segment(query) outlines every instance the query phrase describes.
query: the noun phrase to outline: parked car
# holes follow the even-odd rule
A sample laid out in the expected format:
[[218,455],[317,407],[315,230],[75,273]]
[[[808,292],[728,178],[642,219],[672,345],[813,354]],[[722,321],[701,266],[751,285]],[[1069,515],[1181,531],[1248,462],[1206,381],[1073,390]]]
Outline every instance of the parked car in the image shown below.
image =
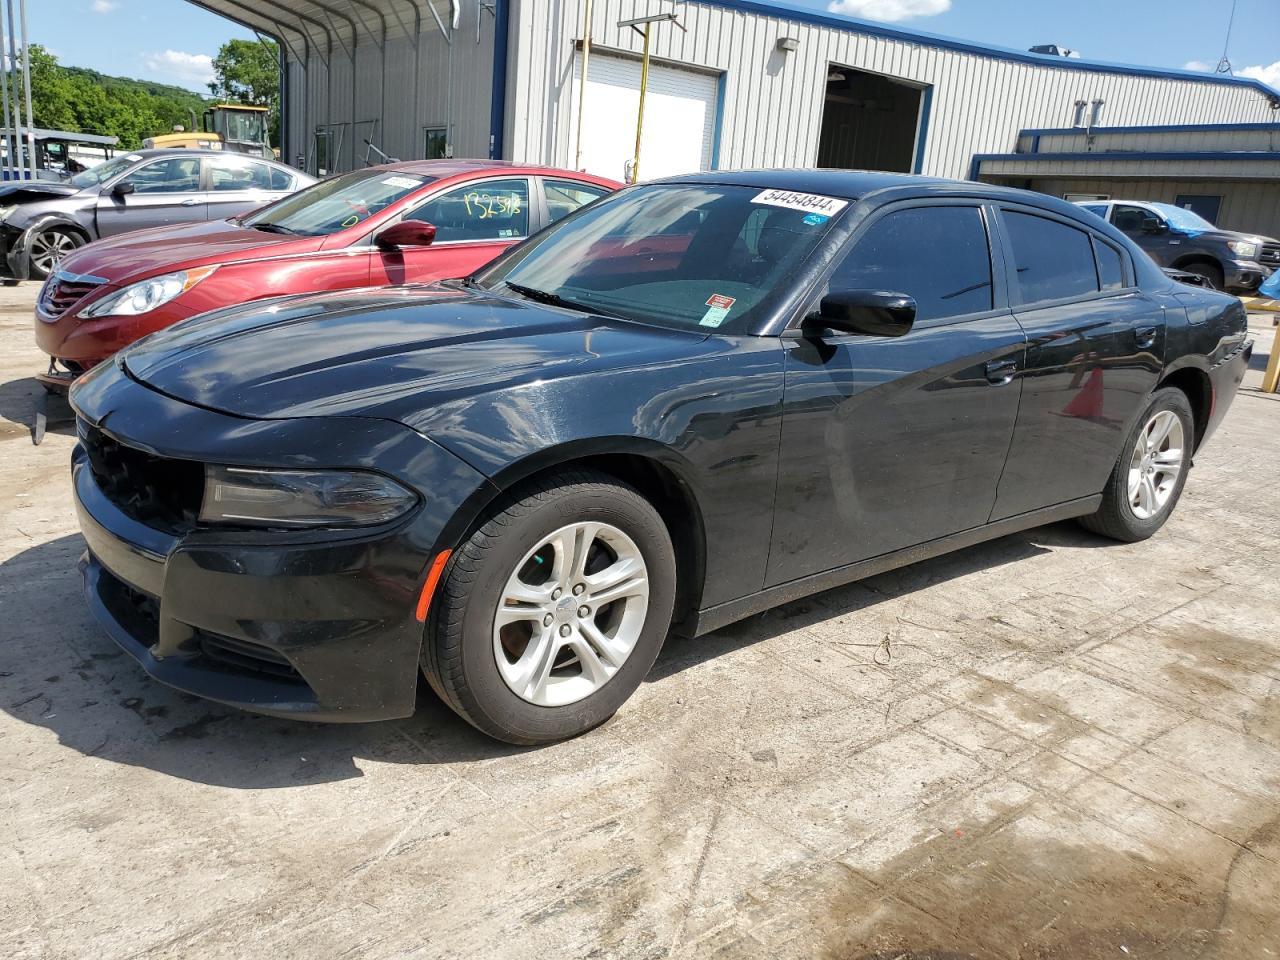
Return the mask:
[[1158,265],[1197,274],[1216,289],[1250,294],[1280,266],[1280,241],[1271,238],[1219,229],[1192,211],[1172,204],[1142,201],[1115,200],[1111,201],[1080,201],[1079,205],[1107,220],[1144,250]]
[[582,173],[481,160],[438,160],[390,164],[333,177],[242,217],[205,223],[175,225],[98,242],[69,255],[42,290],[36,305],[36,341],[52,361],[46,383],[66,382],[134,340],[195,314],[246,301],[289,294],[395,283],[419,282],[467,275],[522,238],[621,185],[616,182]]
[[1062,199],[995,186],[846,171],[706,172],[627,188],[563,219],[464,281],[319,294],[229,308],[152,335],[81,378],[71,392],[80,434],[71,469],[87,549],[81,569],[93,615],[151,676],[195,695],[280,716],[337,721],[401,717],[413,712],[419,666],[445,701],[478,729],[510,743],[542,743],[587,731],[613,714],[647,674],[669,630],[694,636],[813,592],[1025,528],[1075,517],[1105,537],[1137,542],[1158,530],[1176,506],[1195,453],[1225,416],[1249,360],[1245,309],[1235,297],[1176,284],[1113,227]]
[[72,251],[91,241],[149,227],[217,220],[255,208],[315,182],[314,178],[283,164],[229,153],[183,150],[142,150],[118,156],[76,174],[65,183],[18,181],[0,185],[0,274],[13,279],[46,279]]

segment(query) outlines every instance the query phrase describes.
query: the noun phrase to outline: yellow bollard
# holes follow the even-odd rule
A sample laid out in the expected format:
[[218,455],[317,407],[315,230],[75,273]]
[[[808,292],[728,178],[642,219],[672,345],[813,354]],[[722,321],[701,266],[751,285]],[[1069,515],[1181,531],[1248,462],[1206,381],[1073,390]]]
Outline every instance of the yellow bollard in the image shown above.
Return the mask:
[[1268,362],[1264,375],[1261,390],[1265,393],[1275,393],[1280,385],[1280,329],[1276,334],[1273,339]]

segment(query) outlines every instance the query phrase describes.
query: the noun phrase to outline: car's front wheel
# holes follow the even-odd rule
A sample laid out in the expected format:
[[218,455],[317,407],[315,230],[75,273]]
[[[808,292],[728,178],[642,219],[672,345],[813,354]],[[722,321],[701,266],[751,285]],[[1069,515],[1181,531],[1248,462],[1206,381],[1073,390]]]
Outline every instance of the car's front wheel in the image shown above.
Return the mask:
[[578,735],[604,722],[630,697],[654,662],[670,626],[675,594],[675,557],[668,530],[656,510],[636,490],[596,471],[577,470],[533,483],[496,506],[454,554],[433,609],[423,647],[422,666],[435,691],[465,719],[490,736],[515,744],[546,743]]
[[37,232],[29,239],[29,253],[30,277],[34,280],[44,280],[54,271],[61,259],[87,242],[80,234],[63,228],[51,227]]
[[1148,406],[1129,434],[1104,491],[1103,501],[1097,513],[1081,520],[1086,527],[1100,534],[1125,542],[1135,542],[1150,537],[1165,523],[1179,500],[1191,462],[1195,435],[1193,414],[1186,395],[1178,388],[1162,388],[1154,393]]

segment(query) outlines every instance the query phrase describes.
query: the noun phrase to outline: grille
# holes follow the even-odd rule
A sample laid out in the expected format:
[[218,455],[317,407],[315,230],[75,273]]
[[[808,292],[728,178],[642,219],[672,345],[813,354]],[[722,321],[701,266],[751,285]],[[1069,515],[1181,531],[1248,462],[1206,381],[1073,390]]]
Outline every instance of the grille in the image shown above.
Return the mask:
[[226,666],[268,675],[280,679],[304,683],[301,677],[287,659],[275,651],[257,644],[230,637],[212,634],[197,630],[199,649],[204,656]]
[[105,281],[100,278],[64,273],[58,270],[45,282],[38,299],[39,312],[46,319],[51,321],[57,319]]
[[202,464],[196,462],[159,457],[120,443],[102,431],[80,419],[77,426],[79,437],[86,452],[90,468],[99,487],[107,498],[128,516],[151,527],[173,534],[183,534],[195,526],[203,493],[204,476]]
[[1261,263],[1274,266],[1280,266],[1280,243],[1267,243],[1263,245],[1259,259]]

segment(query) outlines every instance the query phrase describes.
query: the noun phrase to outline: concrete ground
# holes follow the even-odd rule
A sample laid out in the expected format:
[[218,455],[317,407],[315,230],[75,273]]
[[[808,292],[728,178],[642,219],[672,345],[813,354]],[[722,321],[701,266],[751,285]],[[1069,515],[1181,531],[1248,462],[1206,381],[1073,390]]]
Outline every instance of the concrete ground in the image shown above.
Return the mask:
[[[573,742],[532,751],[501,746],[472,731],[424,691],[413,719],[358,727],[311,726],[250,716],[182,696],[149,680],[93,626],[81,600],[74,562],[81,550],[66,480],[73,429],[64,422],[36,449],[27,434],[40,357],[30,341],[32,285],[0,293],[0,953],[15,958],[767,957],[790,958],[1266,958],[1280,953],[1280,399],[1245,390],[1194,471],[1175,519],[1152,541],[1127,547],[1102,541],[1067,523],[1022,534],[799,602],[693,642],[671,641],[642,689],[609,725]],[[1272,338],[1269,318],[1256,317],[1255,386]]]

